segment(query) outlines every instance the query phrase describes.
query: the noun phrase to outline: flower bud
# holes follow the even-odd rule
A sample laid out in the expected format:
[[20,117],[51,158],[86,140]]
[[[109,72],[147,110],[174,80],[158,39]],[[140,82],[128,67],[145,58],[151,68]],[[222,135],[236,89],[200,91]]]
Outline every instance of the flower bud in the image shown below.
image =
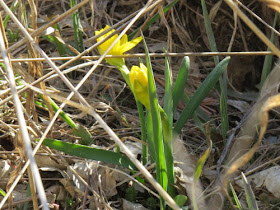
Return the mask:
[[132,90],[137,100],[141,102],[147,109],[150,109],[150,103],[148,89],[148,80],[147,69],[145,65],[141,63],[140,66],[141,67],[136,66],[132,66],[129,76],[129,78],[131,82],[133,90]]

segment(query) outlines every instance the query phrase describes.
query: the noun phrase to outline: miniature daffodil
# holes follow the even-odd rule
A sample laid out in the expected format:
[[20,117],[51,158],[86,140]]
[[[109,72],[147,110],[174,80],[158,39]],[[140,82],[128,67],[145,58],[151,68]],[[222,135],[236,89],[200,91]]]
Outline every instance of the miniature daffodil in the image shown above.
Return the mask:
[[141,63],[140,66],[132,66],[131,70],[129,74],[129,78],[132,86],[133,92],[137,100],[138,100],[148,109],[150,109],[150,103],[148,89],[148,80],[147,69],[145,65]]
[[[108,55],[122,55],[137,45],[142,39],[142,37],[138,37],[128,42],[128,38],[126,34],[125,33],[122,37],[114,46],[109,52]],[[117,33],[98,46],[98,50],[101,55],[105,52],[114,41],[118,38],[118,34]],[[105,58],[108,63],[117,67],[121,67],[121,66],[125,65],[125,63],[124,58]],[[99,42],[104,39],[116,30],[112,29],[111,31],[97,38],[98,43]],[[100,30],[101,31],[95,31],[95,35],[97,35],[109,28],[111,28],[107,24],[105,28]]]

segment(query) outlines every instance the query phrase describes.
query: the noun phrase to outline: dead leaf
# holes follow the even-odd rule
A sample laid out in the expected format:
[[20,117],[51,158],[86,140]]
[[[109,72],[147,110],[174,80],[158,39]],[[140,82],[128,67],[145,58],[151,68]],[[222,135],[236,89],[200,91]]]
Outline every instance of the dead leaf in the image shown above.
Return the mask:
[[[247,177],[248,182],[251,184],[253,188],[259,189],[263,187],[264,187],[270,192],[277,198],[280,198],[280,190],[279,192],[280,186],[280,166],[276,166],[259,172],[253,175]],[[239,180],[235,182],[235,183],[241,187],[243,186],[242,181],[243,180]]]
[[260,93],[260,97],[257,101],[255,105],[253,107],[249,115],[240,132],[237,136],[230,152],[227,159],[227,163],[233,162],[235,160],[247,152],[251,146],[255,137],[257,131],[257,127],[259,123],[259,121],[258,116],[263,105],[268,98],[278,93],[278,89],[280,78],[280,63],[278,63],[274,68],[265,81],[265,82]]
[[[185,147],[183,141],[178,138],[173,142],[174,154],[174,161],[179,162],[178,166],[182,171],[183,172],[180,176],[181,184],[185,189],[185,190],[190,198],[191,200],[192,198],[192,190],[193,176],[195,172],[195,168],[198,158],[195,158],[191,156]],[[195,195],[196,199],[198,208],[201,209],[207,209],[205,208],[206,206],[205,201],[202,195],[203,195],[203,188],[200,182],[200,181],[196,184]]]

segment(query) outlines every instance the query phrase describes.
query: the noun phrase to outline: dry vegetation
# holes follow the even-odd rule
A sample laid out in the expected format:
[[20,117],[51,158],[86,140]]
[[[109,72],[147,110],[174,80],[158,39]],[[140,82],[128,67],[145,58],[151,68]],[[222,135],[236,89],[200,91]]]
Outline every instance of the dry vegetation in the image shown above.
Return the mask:
[[[241,52],[231,54],[231,60],[227,68],[228,86],[228,108],[229,128],[226,144],[223,140],[221,129],[219,87],[213,89],[200,105],[199,110],[202,127],[193,119],[188,120],[180,136],[184,143],[177,141],[174,147],[177,164],[176,173],[178,193],[192,197],[190,188],[196,162],[207,148],[206,137],[201,129],[210,120],[210,134],[213,145],[212,151],[203,169],[199,186],[197,186],[199,208],[204,210],[206,201],[209,209],[233,209],[235,204],[230,188],[227,196],[222,188],[230,181],[240,201],[242,208],[249,208],[244,191],[246,185],[242,183],[241,170],[247,177],[259,209],[280,209],[279,152],[279,108],[269,112],[269,122],[265,136],[258,141],[260,133],[259,128],[265,126],[266,122],[259,126],[259,113],[264,114],[279,104],[279,98],[273,98],[274,107],[264,103],[268,98],[277,94],[280,77],[280,68],[275,68],[260,89],[261,78],[267,47],[249,27],[240,19],[234,16],[232,10],[224,1],[205,0],[219,52]],[[88,160],[57,151],[41,145],[35,156],[50,207],[56,209],[114,209],[155,209],[159,208],[158,194],[149,182],[138,184],[136,178],[142,176],[103,162]],[[65,76],[75,86],[81,81],[99,58],[98,50],[91,47],[97,42],[94,38],[95,32],[108,25],[113,26],[144,7],[147,1],[131,0],[114,1],[109,0],[85,2],[78,10],[82,32],[83,46],[77,46],[69,2],[48,0],[26,1],[19,0],[18,7],[14,9],[13,13],[29,34],[33,34],[34,40],[60,70],[73,69]],[[32,145],[36,147],[38,139],[44,137],[56,139],[71,143],[81,143],[81,139],[73,133],[73,129],[60,118],[53,120],[54,113],[46,94],[39,98],[39,90],[46,91],[60,105],[67,98],[71,91],[64,81],[55,74],[47,76],[42,82],[33,83],[54,69],[44,60],[33,61],[29,58],[42,58],[40,54],[31,42],[24,39],[26,36],[12,18],[8,20],[4,33],[0,39],[5,40],[8,48],[18,91],[32,83],[36,88],[29,87],[20,92],[19,96]],[[136,105],[130,90],[126,85],[119,71],[103,61],[82,85],[79,90],[80,96],[74,95],[70,100],[76,103],[67,105],[62,109],[73,121],[87,129],[91,136],[92,146],[116,150],[116,145],[111,136],[95,118],[87,112],[83,99],[89,104],[116,134],[134,153],[139,160],[141,155],[140,126]],[[143,32],[151,57],[157,88],[159,102],[163,104],[164,85],[164,62],[163,49],[176,54],[169,55],[173,75],[175,79],[183,57],[187,52],[190,57],[191,66],[185,90],[188,97],[192,95],[215,66],[213,56],[208,54],[211,50],[207,35],[200,1],[191,1],[179,0],[173,8]],[[38,209],[38,205],[33,178],[37,176],[25,167],[28,159],[19,129],[19,122],[4,66],[1,64],[0,97],[1,110],[0,125],[0,185],[3,197],[13,187],[13,197],[0,204],[2,209],[14,208]],[[271,35],[271,29],[265,23],[272,27],[275,13],[265,2],[243,0],[240,8],[269,39]],[[132,26],[127,34],[141,26],[170,1],[160,1],[158,5],[146,11]],[[10,8],[15,1],[1,1],[1,19],[7,18],[7,13],[3,8],[4,3]],[[144,44],[139,45],[128,54],[139,53],[144,61]],[[125,59],[128,66],[138,63],[139,54]],[[279,19],[275,27],[276,31],[274,44],[279,50]],[[174,115],[174,123],[185,106],[181,101]],[[254,142],[256,142],[253,153],[234,163],[240,156],[248,152]],[[80,48],[89,50],[83,56],[75,59]],[[277,8],[277,1],[265,1]],[[147,165],[147,169],[153,174],[154,166]],[[192,208],[192,203],[190,198],[185,205]],[[58,26],[50,22],[59,18]],[[223,59],[227,53],[223,53],[218,58]],[[274,66],[277,60],[275,55],[272,61]],[[49,24],[43,31],[39,28]],[[42,107],[43,100],[46,105]]]

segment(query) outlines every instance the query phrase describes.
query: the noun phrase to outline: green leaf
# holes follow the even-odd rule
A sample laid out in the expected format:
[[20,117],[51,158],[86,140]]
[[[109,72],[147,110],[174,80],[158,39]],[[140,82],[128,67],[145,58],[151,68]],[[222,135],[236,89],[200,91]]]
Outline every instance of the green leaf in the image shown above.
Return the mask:
[[244,186],[246,198],[249,210],[258,210],[258,207],[257,202],[254,195],[253,191],[246,178],[243,172],[241,172],[243,184]]
[[184,207],[182,206],[186,203],[187,199],[187,196],[183,195],[177,195],[174,199],[174,200],[179,207]]
[[[226,137],[229,127],[228,117],[227,110],[227,80],[226,71],[223,77],[219,78],[220,92],[221,90],[220,99],[220,112],[221,120],[222,134],[224,141],[226,141]],[[205,2],[205,0],[201,0],[201,2],[203,13],[205,26],[207,35],[210,45],[211,51],[214,52],[218,52],[214,35],[208,13],[207,8]],[[217,66],[219,62],[219,58],[218,56],[214,56],[214,62],[216,66]]]
[[73,127],[73,132],[76,136],[81,137],[81,141],[78,143],[85,145],[90,145],[92,143],[92,139],[91,135],[87,129],[82,126],[78,124],[74,129]]
[[167,174],[168,180],[168,184],[167,191],[173,198],[176,194],[175,185],[174,166],[173,152],[172,137],[173,139],[172,130],[172,124],[170,124],[169,120],[166,114],[162,108],[160,106],[160,114],[161,118],[163,135],[164,139],[164,150],[166,165]]
[[[265,81],[265,80],[270,72],[272,67],[272,63],[273,55],[267,55],[266,54],[265,59],[263,66],[260,85],[260,91],[262,87]],[[273,28],[275,28],[277,23],[278,23],[278,21],[279,13],[277,12],[276,11],[273,25]],[[271,31],[271,35],[270,40],[273,44],[275,38],[275,34],[274,31]],[[271,51],[270,47],[269,49],[268,47],[267,51]]]
[[[16,0],[11,4],[10,9],[13,13],[17,8],[19,6],[19,2]],[[7,25],[7,24],[10,18],[10,16],[8,15],[6,15],[4,20],[3,23],[5,30]]]
[[[163,188],[163,189],[167,190],[168,180],[167,175],[165,158],[163,142],[162,131],[161,119],[160,117],[158,99],[157,99],[155,83],[153,74],[152,67],[148,50],[148,49],[144,38],[142,34],[146,57],[148,78],[149,93],[150,105],[150,109],[152,121],[153,134],[154,146],[156,157],[156,174],[157,180]],[[161,208],[165,208],[165,203],[163,199],[161,199]]]
[[194,181],[192,181],[196,184],[199,179],[199,178],[201,175],[202,169],[211,151],[212,147],[210,146],[203,154],[198,161],[196,166],[194,176]]
[[[68,55],[74,56],[76,55],[69,47],[69,46],[62,42],[54,35],[45,35],[42,37],[51,43],[53,43],[57,48],[59,55],[63,57],[63,56],[67,56]],[[59,28],[58,24],[56,27]]]
[[240,202],[236,193],[231,183],[229,183],[230,188],[233,196],[234,198],[234,200],[236,204],[237,209],[241,210],[242,208]]
[[103,161],[103,162],[121,166],[132,170],[137,170],[137,169],[131,161],[124,155],[123,154],[105,150],[91,147],[77,144],[68,143],[61,141],[53,139],[46,138],[43,143],[44,145],[56,150],[61,151],[70,155],[72,155],[83,158],[95,160],[99,161]]
[[[72,13],[72,17],[74,29],[75,45],[76,50],[80,52],[82,52],[84,50],[83,41],[83,35],[82,31],[83,31],[80,19],[78,10],[76,10],[76,11]],[[75,0],[70,0],[70,4],[71,8],[72,8],[77,5],[77,1]]]
[[162,127],[164,143],[164,149],[166,164],[167,173],[168,181],[168,186],[167,191],[173,198],[175,195],[175,182],[174,171],[173,152],[172,137],[173,137],[172,133],[173,119],[173,106],[172,85],[172,73],[171,73],[169,61],[167,57],[165,57],[165,85],[164,104],[164,108],[163,110],[160,106],[160,112]]
[[[72,128],[76,128],[76,124],[75,123],[65,112],[61,111],[60,110],[59,117],[62,119]],[[58,112],[57,111],[59,108],[57,104],[49,97],[48,98],[53,108],[54,112]],[[46,108],[48,107],[46,105],[41,103],[37,101],[35,101],[35,103]],[[40,94],[39,97],[43,100],[44,100],[42,94]]]
[[4,198],[6,196],[6,192],[0,188],[0,193]]
[[193,114],[203,100],[205,98],[215,85],[226,68],[228,63],[231,57],[227,57],[221,61],[212,71],[203,82],[201,85],[191,98],[184,109],[175,125],[174,130],[174,134],[179,134],[181,130],[186,122]]
[[166,114],[167,115],[169,124],[172,126],[173,122],[173,105],[172,88],[172,73],[171,73],[169,61],[167,57],[165,57],[165,73],[164,71],[165,79],[165,86],[164,103],[164,108],[163,106],[164,111]]
[[184,89],[186,85],[186,81],[187,81],[190,64],[190,62],[189,57],[185,56],[182,61],[179,69],[177,78],[175,82],[175,84],[173,90],[173,111],[175,111],[177,107],[179,102],[182,98],[184,93]]

